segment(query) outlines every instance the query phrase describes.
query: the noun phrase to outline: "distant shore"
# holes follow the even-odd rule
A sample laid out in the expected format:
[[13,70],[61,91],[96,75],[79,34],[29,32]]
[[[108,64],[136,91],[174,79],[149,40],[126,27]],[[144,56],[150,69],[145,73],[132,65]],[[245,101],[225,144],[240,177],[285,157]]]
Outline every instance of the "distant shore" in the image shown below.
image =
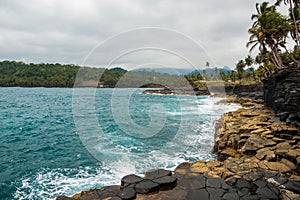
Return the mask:
[[143,94],[164,94],[171,95],[169,94],[184,95],[184,94],[191,95],[198,95],[196,96],[207,95],[217,94],[226,95],[235,95],[240,97],[244,97],[256,99],[263,99],[263,88],[262,84],[258,83],[254,84],[229,84],[218,86],[214,86],[202,88],[186,89],[171,89],[167,88],[157,89],[148,89],[144,91],[143,90]]

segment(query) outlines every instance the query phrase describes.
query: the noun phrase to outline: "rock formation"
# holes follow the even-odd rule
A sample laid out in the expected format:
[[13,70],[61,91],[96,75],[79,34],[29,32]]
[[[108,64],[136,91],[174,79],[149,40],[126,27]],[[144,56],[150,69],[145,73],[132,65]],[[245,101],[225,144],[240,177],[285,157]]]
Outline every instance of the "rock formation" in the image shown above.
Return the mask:
[[274,109],[277,115],[281,120],[298,127],[300,127],[300,67],[296,68],[292,68],[286,69],[275,74],[269,77],[263,81],[264,85],[264,100],[266,105]]
[[76,199],[85,200],[99,199],[110,200],[130,199],[145,200],[155,200],[159,199],[168,200],[196,200],[201,199],[206,200],[221,199],[300,199],[300,130],[277,120],[274,113],[271,109],[264,106],[261,100],[239,99],[228,99],[221,103],[228,103],[232,102],[239,103],[245,107],[238,110],[224,114],[221,119],[216,122],[216,130],[214,151],[217,156],[217,160],[206,161],[186,162],[181,164],[172,172],[167,170],[159,169],[147,171],[143,177],[131,174],[122,178],[121,185],[104,187],[99,189],[94,189],[76,194],[71,198],[63,196],[58,197],[57,200],[72,200]]

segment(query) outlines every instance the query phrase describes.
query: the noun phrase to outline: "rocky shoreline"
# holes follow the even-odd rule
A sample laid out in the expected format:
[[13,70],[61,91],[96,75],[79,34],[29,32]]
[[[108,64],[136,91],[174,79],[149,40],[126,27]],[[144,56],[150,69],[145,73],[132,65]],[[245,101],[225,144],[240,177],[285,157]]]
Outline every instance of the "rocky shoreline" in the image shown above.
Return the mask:
[[172,94],[181,95],[198,95],[196,96],[211,95],[212,93],[216,94],[231,95],[235,95],[239,97],[248,98],[259,99],[263,99],[263,85],[258,83],[256,84],[252,84],[248,85],[238,84],[225,85],[217,86],[210,86],[208,89],[207,87],[203,88],[194,88],[193,90],[189,88],[187,89],[177,88],[168,89],[170,88],[154,89],[148,89],[144,91],[143,90],[143,94],[155,94],[174,95]]
[[111,186],[84,191],[71,197],[59,196],[56,200],[71,200],[75,199],[86,200],[97,199],[114,200],[127,199],[150,200],[159,199],[172,200],[176,199],[180,200],[217,199],[300,199],[300,130],[281,122],[276,118],[273,110],[264,106],[262,100],[256,100],[240,98],[228,98],[221,103],[239,103],[244,107],[235,111],[224,114],[216,123],[216,128],[214,152],[217,154],[217,160],[205,161],[199,161],[192,163],[187,162],[179,165],[173,172],[162,169],[151,170],[145,173],[144,177],[140,177],[136,175],[128,175],[122,178],[121,185]]

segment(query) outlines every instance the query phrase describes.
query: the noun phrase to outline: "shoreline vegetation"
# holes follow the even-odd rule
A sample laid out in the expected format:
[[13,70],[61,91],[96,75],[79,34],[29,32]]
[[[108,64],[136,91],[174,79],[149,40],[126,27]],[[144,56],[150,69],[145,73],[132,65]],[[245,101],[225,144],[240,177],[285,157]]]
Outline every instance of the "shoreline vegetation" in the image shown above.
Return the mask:
[[[103,68],[96,68],[73,65],[74,64],[64,64],[54,63],[56,64],[44,63],[37,64],[31,63],[27,64],[23,62],[9,61],[2,61],[0,64],[0,87],[65,87],[70,88],[75,87],[120,88],[169,88],[179,90],[186,90],[187,87],[189,90],[200,91],[206,90],[209,87],[228,85],[234,86],[237,85],[244,85],[256,83],[260,83],[259,79],[244,79],[238,80],[236,79],[238,75],[236,71],[228,69],[225,71],[220,68],[208,68],[201,71],[194,71],[187,75],[180,74],[179,75],[157,72],[154,69],[151,71],[144,70],[140,71],[128,71],[119,67],[109,69]],[[254,77],[253,72],[247,72],[245,75]]]
[[242,105],[240,109],[224,114],[216,123],[215,143],[213,151],[217,156],[217,160],[189,162],[179,164],[174,171],[169,171],[162,169],[156,169],[145,172],[145,176],[141,177],[131,174],[122,178],[121,185],[108,186],[98,189],[93,189],[76,194],[72,197],[59,196],[56,200],[68,200],[79,199],[83,200],[96,199],[138,199],[136,200],[175,199],[300,199],[300,130],[294,127],[290,126],[276,118],[273,110],[263,105],[263,101],[244,98],[228,97],[219,103],[238,103]]

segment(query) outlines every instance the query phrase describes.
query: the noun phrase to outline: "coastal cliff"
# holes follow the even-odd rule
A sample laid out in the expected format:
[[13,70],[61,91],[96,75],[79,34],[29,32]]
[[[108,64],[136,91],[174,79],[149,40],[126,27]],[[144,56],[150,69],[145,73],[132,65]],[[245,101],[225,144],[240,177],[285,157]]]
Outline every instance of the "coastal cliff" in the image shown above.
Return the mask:
[[272,108],[275,110],[276,114],[281,120],[300,128],[300,67],[296,68],[289,68],[279,72],[269,77],[263,81],[264,89],[264,101],[267,106]]

